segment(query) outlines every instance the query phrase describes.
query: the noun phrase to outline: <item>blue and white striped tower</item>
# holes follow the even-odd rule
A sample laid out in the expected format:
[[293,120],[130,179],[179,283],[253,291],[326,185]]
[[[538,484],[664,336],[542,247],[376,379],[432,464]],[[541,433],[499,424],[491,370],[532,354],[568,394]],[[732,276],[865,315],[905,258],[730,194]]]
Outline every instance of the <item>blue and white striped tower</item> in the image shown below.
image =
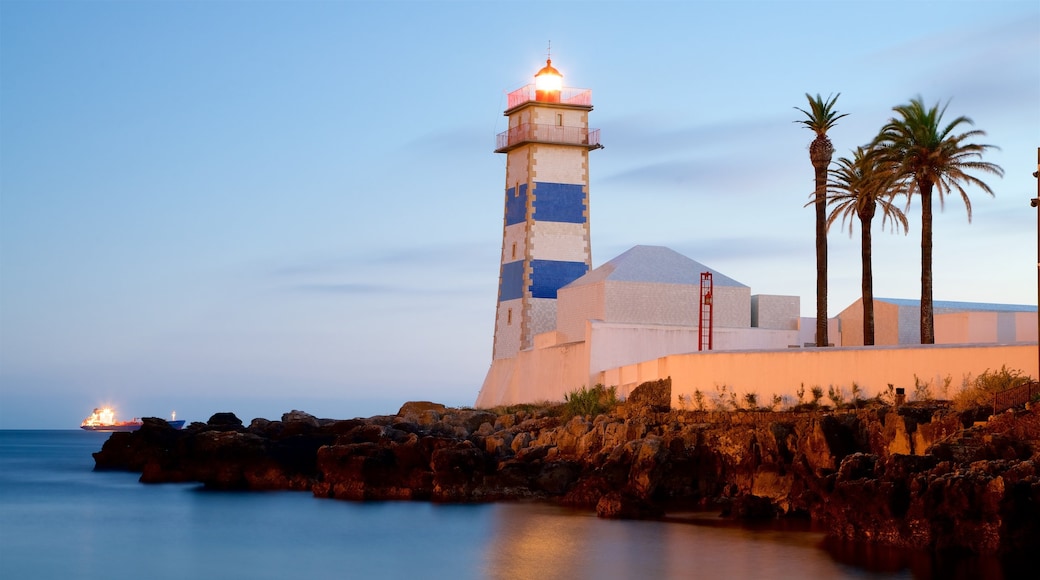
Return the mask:
[[591,270],[588,151],[599,148],[599,130],[589,130],[588,115],[592,109],[591,90],[563,88],[561,75],[547,58],[546,66],[535,75],[535,82],[510,93],[505,114],[509,120],[509,130],[498,135],[495,152],[507,154],[503,240],[493,355],[493,359],[514,358],[519,351],[531,348],[535,334],[556,330],[556,291]]

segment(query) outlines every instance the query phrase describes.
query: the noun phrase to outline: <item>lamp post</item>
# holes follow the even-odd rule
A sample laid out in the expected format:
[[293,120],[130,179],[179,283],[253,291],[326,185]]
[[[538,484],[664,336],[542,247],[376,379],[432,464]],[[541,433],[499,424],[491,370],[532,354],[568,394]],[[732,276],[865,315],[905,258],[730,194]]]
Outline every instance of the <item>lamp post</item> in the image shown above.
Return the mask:
[[[1040,204],[1040,147],[1037,148],[1037,171],[1032,174],[1037,180],[1037,197],[1031,199],[1031,206],[1037,209]],[[1038,288],[1038,307],[1040,307],[1040,208],[1037,212],[1038,217],[1037,228],[1038,250],[1037,254]],[[1038,313],[1038,340],[1040,340],[1040,313]],[[1040,345],[1038,345],[1038,365],[1040,365]]]

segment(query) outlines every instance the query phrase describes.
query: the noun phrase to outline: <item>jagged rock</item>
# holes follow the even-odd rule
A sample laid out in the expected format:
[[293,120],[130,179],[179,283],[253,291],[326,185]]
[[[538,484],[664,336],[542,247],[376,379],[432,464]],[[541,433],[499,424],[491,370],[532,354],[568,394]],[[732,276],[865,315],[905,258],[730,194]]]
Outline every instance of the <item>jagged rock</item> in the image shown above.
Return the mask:
[[236,429],[241,429],[243,425],[242,421],[233,412],[220,412],[212,415],[206,424],[209,428]]
[[571,488],[581,473],[581,467],[573,462],[565,461],[557,461],[549,463],[545,463],[533,482],[536,488],[552,496],[562,496]]
[[502,458],[514,455],[511,446],[514,435],[509,432],[501,432],[503,433],[489,435],[484,440],[484,450],[490,456],[498,458]]
[[619,492],[610,492],[599,500],[596,505],[596,512],[599,517],[617,519],[643,519],[659,517],[664,513],[660,507],[652,504],[640,498],[626,495]]
[[746,519],[806,514],[838,538],[912,548],[948,548],[989,552],[1040,545],[1040,409],[1003,414],[963,431],[965,419],[940,406],[862,409],[835,413],[620,412],[563,422],[547,413],[525,411],[504,415],[421,402],[406,404],[398,415],[336,421],[293,410],[278,421],[254,419],[246,429],[233,413],[217,413],[208,420],[177,431],[160,419],[146,419],[138,432],[113,434],[95,456],[96,468],[140,471],[143,482],[197,481],[215,489],[309,489],[315,496],[355,500],[401,499],[461,502],[537,498],[595,510],[601,517],[656,518],[671,506],[722,506],[730,516]]
[[733,498],[727,505],[723,513],[730,516],[745,520],[772,519],[776,517],[779,513],[774,503],[768,498],[758,496],[751,494],[747,494]]
[[767,464],[759,467],[755,472],[751,484],[750,495],[769,500],[773,505],[773,512],[778,515],[792,513],[794,504],[792,497],[796,482],[795,474],[789,470],[785,470],[782,465],[772,464]]
[[671,407],[671,396],[672,392],[671,377],[655,381],[645,382],[636,387],[629,395],[626,402],[627,406],[643,409],[650,412],[668,412]]
[[305,424],[316,429],[320,426],[320,424],[317,418],[310,414],[302,411],[294,410],[282,415],[281,422],[286,423],[298,423]]
[[656,489],[666,465],[669,455],[669,451],[663,444],[661,438],[654,436],[649,436],[643,439],[630,443],[632,447],[632,461],[626,488],[633,496],[646,500],[650,499]]
[[403,404],[396,415],[401,417],[418,416],[428,411],[433,411],[437,413],[442,413],[447,410],[446,406],[442,404],[425,401],[411,401]]

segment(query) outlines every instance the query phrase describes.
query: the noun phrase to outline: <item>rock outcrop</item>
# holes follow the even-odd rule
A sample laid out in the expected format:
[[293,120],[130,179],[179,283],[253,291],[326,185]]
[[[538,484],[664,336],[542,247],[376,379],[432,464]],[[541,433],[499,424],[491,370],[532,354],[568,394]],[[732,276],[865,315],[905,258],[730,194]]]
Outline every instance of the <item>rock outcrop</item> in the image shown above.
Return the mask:
[[96,468],[140,471],[143,483],[196,481],[215,489],[308,490],[317,496],[350,500],[399,499],[457,502],[478,502],[534,498],[592,510],[604,518],[654,518],[675,510],[715,509],[738,518],[808,517],[825,525],[833,536],[894,546],[965,549],[987,554],[1040,545],[1040,414],[1036,410],[1003,414],[977,426],[942,406],[879,406],[835,412],[661,412],[662,385],[651,385],[609,415],[563,418],[553,409],[500,414],[423,402],[406,403],[395,415],[346,420],[319,419],[296,410],[275,421],[255,419],[247,427],[231,413],[220,413],[177,432],[162,421],[147,420],[139,432],[114,433],[95,456]]

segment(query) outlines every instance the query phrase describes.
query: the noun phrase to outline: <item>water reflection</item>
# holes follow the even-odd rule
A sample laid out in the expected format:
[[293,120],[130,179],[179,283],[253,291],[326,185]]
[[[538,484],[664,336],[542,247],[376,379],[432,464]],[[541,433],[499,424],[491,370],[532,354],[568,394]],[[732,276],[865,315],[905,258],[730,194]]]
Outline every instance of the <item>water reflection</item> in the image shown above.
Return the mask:
[[823,535],[806,529],[769,527],[753,528],[724,524],[718,518],[703,516],[670,519],[664,522],[603,520],[588,512],[576,512],[545,505],[503,504],[494,507],[492,535],[485,546],[483,577],[497,579],[529,578],[543,580],[558,578],[816,578],[868,577],[909,578],[912,572],[906,561],[885,569],[866,570],[850,560],[832,557],[822,548]]
[[979,556],[957,551],[948,551],[938,554],[889,548],[861,542],[852,542],[828,538],[823,542],[823,547],[832,558],[849,566],[877,573],[889,573],[897,571],[910,570],[913,578],[924,579],[974,580],[978,579],[1001,580],[1006,578],[1027,577],[1032,578],[1035,574],[1016,575],[1016,571],[1030,570],[1024,554],[1001,556]]

